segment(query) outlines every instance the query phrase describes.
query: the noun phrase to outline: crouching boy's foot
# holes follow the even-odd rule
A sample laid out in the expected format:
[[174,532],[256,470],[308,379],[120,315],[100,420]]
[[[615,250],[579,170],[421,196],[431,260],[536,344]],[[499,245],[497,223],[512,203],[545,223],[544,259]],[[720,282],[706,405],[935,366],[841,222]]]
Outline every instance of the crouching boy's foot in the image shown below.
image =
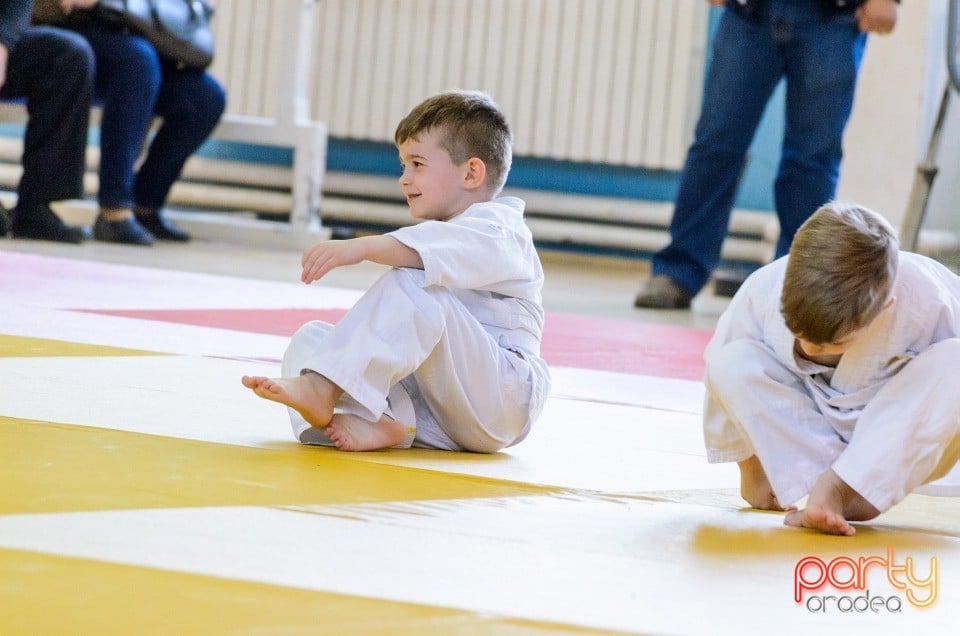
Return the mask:
[[754,508],[762,510],[783,511],[784,509],[779,503],[767,476],[758,458],[755,455],[738,463],[741,476],[741,496]]
[[330,423],[335,405],[343,392],[339,387],[323,376],[316,373],[306,373],[292,378],[269,378],[261,376],[243,376],[242,383],[260,397],[283,404],[298,411],[308,423],[315,427],[324,428]]
[[784,522],[788,526],[812,528],[826,534],[853,536],[857,530],[848,521],[859,521],[871,519],[881,513],[848,485],[832,470],[828,470],[819,477],[810,492],[805,509],[788,512]]
[[785,525],[797,527],[804,527],[817,530],[822,533],[846,536],[852,536],[857,530],[840,514],[834,511],[829,507],[819,505],[809,504],[806,508],[789,512],[786,516],[784,521]]
[[356,415],[345,413],[339,413],[332,416],[329,425],[322,431],[335,445],[339,450],[348,451],[369,451],[392,447],[403,442],[406,437],[406,426],[384,414],[377,423],[366,420]]

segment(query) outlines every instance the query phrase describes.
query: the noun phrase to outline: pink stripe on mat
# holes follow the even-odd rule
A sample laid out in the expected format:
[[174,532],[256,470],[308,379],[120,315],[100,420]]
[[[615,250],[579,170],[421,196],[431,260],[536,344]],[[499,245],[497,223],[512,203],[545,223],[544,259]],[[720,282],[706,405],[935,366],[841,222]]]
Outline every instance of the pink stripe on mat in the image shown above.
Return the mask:
[[[639,323],[558,313],[548,313],[541,353],[551,365],[700,381],[704,371],[702,353],[711,335],[710,331],[666,325]],[[341,309],[213,309],[209,310],[81,310],[90,313],[274,335],[288,336],[308,320],[320,320],[335,323],[347,312]]]

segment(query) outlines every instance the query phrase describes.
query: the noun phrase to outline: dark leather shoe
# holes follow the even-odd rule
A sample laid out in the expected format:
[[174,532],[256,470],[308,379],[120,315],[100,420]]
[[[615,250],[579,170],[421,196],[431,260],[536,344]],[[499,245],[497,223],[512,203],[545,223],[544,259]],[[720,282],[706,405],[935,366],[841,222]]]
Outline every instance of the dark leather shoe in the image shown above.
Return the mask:
[[10,229],[11,221],[8,210],[0,203],[0,237],[5,237]]
[[670,278],[664,275],[656,275],[651,278],[643,289],[638,294],[633,305],[638,308],[661,309],[686,309],[690,307],[692,296],[684,291]]
[[100,241],[147,246],[155,242],[154,236],[140,225],[132,215],[123,219],[115,221],[107,221],[101,214],[95,222],[93,233],[95,238]]
[[14,237],[23,239],[42,240],[79,244],[86,240],[90,237],[89,228],[65,224],[47,205],[39,208],[26,210],[17,208],[13,210],[10,228]]
[[191,236],[164,216],[161,212],[157,211],[146,215],[137,215],[137,221],[157,239],[181,242],[186,242],[190,240]]

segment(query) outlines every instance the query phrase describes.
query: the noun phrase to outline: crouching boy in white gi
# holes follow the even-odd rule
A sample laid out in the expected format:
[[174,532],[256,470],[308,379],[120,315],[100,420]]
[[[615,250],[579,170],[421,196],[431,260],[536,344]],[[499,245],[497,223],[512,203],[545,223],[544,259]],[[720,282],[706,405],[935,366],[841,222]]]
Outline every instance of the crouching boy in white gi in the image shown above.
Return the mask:
[[[788,255],[751,274],[732,301],[705,352],[706,367],[705,440],[710,462],[738,461],[741,474],[741,495],[756,509],[787,510],[786,525],[810,527],[829,534],[852,535],[856,529],[848,522],[872,519],[921,485],[946,475],[960,458],[960,393],[955,386],[960,368],[960,279],[937,262],[914,253],[900,252],[892,227],[876,213],[857,206],[833,202],[821,207],[797,232]],[[792,505],[809,494],[804,510]]]
[[498,107],[483,93],[447,92],[424,101],[399,123],[395,136],[403,171],[399,181],[413,217],[425,222],[379,236],[321,242],[304,253],[302,282],[314,282],[336,267],[370,261],[394,267],[377,281],[336,326],[312,321],[295,333],[284,357],[281,378],[243,377],[243,384],[259,396],[288,406],[295,435],[303,443],[333,445],[342,450],[364,451],[390,447],[416,447],[493,452],[522,441],[541,412],[551,379],[539,352],[544,316],[541,301],[543,271],[529,231],[523,220],[524,202],[515,198],[494,198],[504,186],[512,160],[512,134]]

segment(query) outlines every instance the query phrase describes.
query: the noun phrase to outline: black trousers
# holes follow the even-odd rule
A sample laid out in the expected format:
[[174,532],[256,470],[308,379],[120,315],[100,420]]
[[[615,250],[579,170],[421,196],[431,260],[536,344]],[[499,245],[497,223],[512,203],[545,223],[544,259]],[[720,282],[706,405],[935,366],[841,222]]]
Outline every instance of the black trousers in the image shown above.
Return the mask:
[[83,36],[57,28],[41,26],[28,28],[9,54],[6,81],[0,90],[0,99],[25,99],[29,117],[24,138],[23,173],[18,188],[18,209],[25,210],[46,205],[53,201],[82,197],[82,183],[89,116],[93,88],[94,56]]

